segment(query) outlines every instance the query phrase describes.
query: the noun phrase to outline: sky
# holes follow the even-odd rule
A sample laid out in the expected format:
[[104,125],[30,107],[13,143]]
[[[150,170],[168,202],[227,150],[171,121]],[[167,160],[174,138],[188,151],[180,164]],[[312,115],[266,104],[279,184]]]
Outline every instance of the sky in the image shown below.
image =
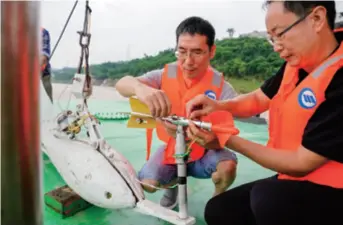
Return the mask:
[[[148,55],[154,55],[162,50],[175,47],[176,42],[175,29],[181,21],[190,16],[199,16],[211,22],[216,31],[216,38],[220,39],[228,36],[227,29],[234,28],[237,35],[254,31],[265,31],[264,18],[266,13],[262,8],[262,1],[203,0],[94,0],[89,2],[92,9],[91,23],[90,64],[94,64],[139,58]],[[66,30],[51,60],[52,68],[76,67],[78,63],[81,49],[79,43],[79,36],[76,32],[83,29],[85,1],[79,1],[77,6]],[[49,31],[51,36],[51,49],[55,45],[75,1],[71,0],[61,0],[55,1],[47,0],[41,2],[41,25]]]

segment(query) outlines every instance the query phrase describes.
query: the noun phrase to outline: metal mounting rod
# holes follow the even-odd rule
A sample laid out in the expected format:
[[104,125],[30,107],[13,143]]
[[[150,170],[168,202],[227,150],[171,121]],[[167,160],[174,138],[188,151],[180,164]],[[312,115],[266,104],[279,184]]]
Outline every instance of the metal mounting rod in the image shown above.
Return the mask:
[[40,146],[39,111],[40,54],[41,44],[40,38],[41,30],[39,23],[40,11],[40,1],[1,1],[1,8],[1,99],[1,198],[2,224],[39,225],[43,224],[42,208],[43,196],[41,191],[42,187],[42,175],[41,171],[42,167]]
[[[186,219],[188,218],[187,185],[187,167],[186,162],[184,157],[179,157],[177,158],[176,159],[177,166],[178,186],[178,191],[179,215],[180,219]],[[177,126],[176,138],[175,153],[178,155],[184,155],[186,151],[185,134],[182,124]]]

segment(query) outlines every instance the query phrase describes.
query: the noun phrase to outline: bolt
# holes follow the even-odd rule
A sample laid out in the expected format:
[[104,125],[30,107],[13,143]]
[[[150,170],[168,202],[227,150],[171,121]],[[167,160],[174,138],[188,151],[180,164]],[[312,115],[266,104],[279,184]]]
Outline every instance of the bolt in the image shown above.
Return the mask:
[[109,199],[112,197],[112,194],[109,192],[105,192],[105,196],[108,200]]

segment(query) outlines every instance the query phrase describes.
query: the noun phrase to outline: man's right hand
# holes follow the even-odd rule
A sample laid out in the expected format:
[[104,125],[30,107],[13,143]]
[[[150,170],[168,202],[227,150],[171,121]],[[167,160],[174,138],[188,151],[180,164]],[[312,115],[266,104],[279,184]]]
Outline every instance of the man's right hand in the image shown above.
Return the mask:
[[219,105],[218,101],[211,99],[205,95],[202,94],[197,96],[191,100],[186,104],[186,115],[191,119],[199,118],[203,116],[205,116],[214,111],[220,110],[219,109]]
[[147,105],[153,117],[164,117],[169,115],[171,111],[171,104],[167,96],[164,91],[152,88],[143,84],[141,84],[137,87],[136,88],[135,93],[138,99],[143,103]]

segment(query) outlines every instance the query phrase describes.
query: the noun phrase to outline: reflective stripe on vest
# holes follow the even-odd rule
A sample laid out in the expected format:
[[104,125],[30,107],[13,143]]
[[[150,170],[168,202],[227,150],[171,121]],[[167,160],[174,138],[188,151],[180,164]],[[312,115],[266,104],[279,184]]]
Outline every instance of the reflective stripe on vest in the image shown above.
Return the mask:
[[316,71],[312,72],[312,76],[315,78],[318,78],[324,71],[325,70],[332,65],[336,63],[341,59],[343,58],[343,55],[340,55],[333,57],[329,59],[324,63],[316,69],[314,70]]

